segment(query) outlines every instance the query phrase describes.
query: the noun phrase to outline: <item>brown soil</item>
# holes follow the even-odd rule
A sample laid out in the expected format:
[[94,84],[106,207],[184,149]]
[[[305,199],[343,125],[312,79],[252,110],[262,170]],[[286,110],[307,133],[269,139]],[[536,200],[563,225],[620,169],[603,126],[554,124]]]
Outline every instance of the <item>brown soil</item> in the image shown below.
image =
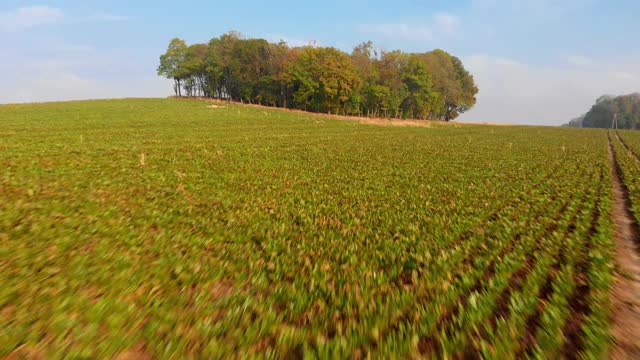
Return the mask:
[[612,211],[615,229],[615,260],[616,268],[614,285],[612,291],[613,322],[611,333],[614,344],[610,354],[611,359],[640,359],[640,259],[638,251],[638,245],[640,238],[638,227],[630,210],[630,204],[627,188],[621,180],[612,144],[609,142],[609,158],[612,165],[614,205]]
[[139,343],[130,349],[117,355],[112,359],[117,360],[149,360],[153,359],[150,353],[146,351],[144,343]]
[[239,104],[250,107],[292,112],[340,120],[345,120],[358,122],[364,124],[381,126],[408,127],[430,127],[436,124],[446,126],[459,127],[465,125],[478,125],[501,126],[512,126],[513,124],[504,123],[482,122],[457,122],[455,121],[447,122],[440,120],[399,119],[387,118],[374,118],[366,117],[337,115],[331,114],[317,113],[300,110],[245,103],[223,100],[198,97],[179,97],[171,96],[168,98],[184,101],[205,101],[213,104],[206,107],[212,109],[223,108],[230,104]]

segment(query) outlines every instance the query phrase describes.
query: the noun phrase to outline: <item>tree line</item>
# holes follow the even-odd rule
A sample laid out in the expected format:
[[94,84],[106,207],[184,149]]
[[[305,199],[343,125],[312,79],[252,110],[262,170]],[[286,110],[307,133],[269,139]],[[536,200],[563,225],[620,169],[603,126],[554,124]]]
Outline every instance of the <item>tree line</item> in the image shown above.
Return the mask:
[[439,49],[424,53],[406,53],[399,51],[377,51],[371,41],[360,44],[349,54],[332,47],[289,47],[285,42],[271,43],[264,39],[246,38],[236,32],[229,32],[204,44],[187,45],[185,41],[177,38],[171,40],[166,52],[160,56],[159,75],[174,80],[175,96],[198,96],[325,113],[374,117],[451,120],[468,110],[475,104],[478,91],[473,78],[458,58]]
[[587,113],[562,126],[593,128],[610,128],[613,124],[614,116],[620,129],[640,129],[640,93],[618,96],[611,96],[609,95],[601,96]]

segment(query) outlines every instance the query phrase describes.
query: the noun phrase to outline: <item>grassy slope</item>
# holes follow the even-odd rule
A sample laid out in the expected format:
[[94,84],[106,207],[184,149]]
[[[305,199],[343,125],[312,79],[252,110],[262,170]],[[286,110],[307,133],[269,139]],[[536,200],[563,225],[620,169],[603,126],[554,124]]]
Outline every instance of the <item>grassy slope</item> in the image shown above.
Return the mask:
[[[601,145],[600,132],[524,127],[454,126],[435,124],[430,128],[396,128],[371,126],[297,113],[237,106],[209,110],[203,102],[166,100],[113,100],[0,106],[0,357],[15,350],[52,355],[112,356],[132,349],[161,357],[190,354],[213,356],[231,351],[293,353],[304,352],[352,354],[367,352],[407,354],[416,351],[419,323],[395,330],[395,311],[407,310],[419,318],[433,316],[414,300],[418,292],[446,292],[438,285],[452,275],[427,271],[430,256],[455,239],[466,229],[528,190],[554,168],[562,185],[573,175],[562,170],[568,158],[583,168],[590,166],[591,152]],[[515,226],[505,221],[496,232]]]

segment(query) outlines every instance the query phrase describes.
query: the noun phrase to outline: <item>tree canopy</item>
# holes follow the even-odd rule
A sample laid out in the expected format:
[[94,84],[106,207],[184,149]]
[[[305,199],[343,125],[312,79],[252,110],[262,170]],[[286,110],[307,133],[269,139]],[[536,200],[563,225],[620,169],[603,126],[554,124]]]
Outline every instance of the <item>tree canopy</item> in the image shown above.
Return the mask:
[[628,95],[620,96],[611,96],[609,95],[601,96],[592,107],[588,113],[571,121],[563,126],[594,128],[611,128],[615,115],[617,118],[618,128],[623,129],[640,129],[640,92]]
[[200,96],[334,114],[400,118],[452,120],[471,108],[475,104],[478,91],[473,78],[459,59],[439,49],[424,53],[404,53],[400,51],[376,51],[370,41],[360,44],[349,54],[332,47],[289,47],[285,42],[271,43],[263,39],[245,38],[237,32],[229,32],[204,44],[187,45],[182,39],[172,39],[166,52],[160,56],[159,75],[173,80],[176,96]]

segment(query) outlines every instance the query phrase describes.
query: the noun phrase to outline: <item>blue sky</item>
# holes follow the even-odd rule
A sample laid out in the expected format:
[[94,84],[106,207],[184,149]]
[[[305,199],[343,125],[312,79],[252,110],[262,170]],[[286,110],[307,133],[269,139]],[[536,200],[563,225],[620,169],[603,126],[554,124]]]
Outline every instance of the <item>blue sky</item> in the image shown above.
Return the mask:
[[637,40],[640,24],[635,18],[640,12],[640,0],[489,0],[418,1],[412,0],[378,1],[349,0],[299,1],[157,1],[3,0],[0,4],[0,40],[4,47],[0,59],[0,103],[136,96],[149,97],[170,95],[171,85],[154,74],[158,59],[172,37],[182,37],[189,43],[204,42],[229,30],[237,30],[250,37],[261,37],[276,41],[282,39],[294,45],[303,45],[311,42],[348,51],[359,42],[371,40],[380,48],[387,50],[420,51],[442,48],[460,57],[475,77],[480,89],[477,106],[464,116],[461,120],[557,125],[586,111],[600,94],[622,94],[640,91],[640,47]]

